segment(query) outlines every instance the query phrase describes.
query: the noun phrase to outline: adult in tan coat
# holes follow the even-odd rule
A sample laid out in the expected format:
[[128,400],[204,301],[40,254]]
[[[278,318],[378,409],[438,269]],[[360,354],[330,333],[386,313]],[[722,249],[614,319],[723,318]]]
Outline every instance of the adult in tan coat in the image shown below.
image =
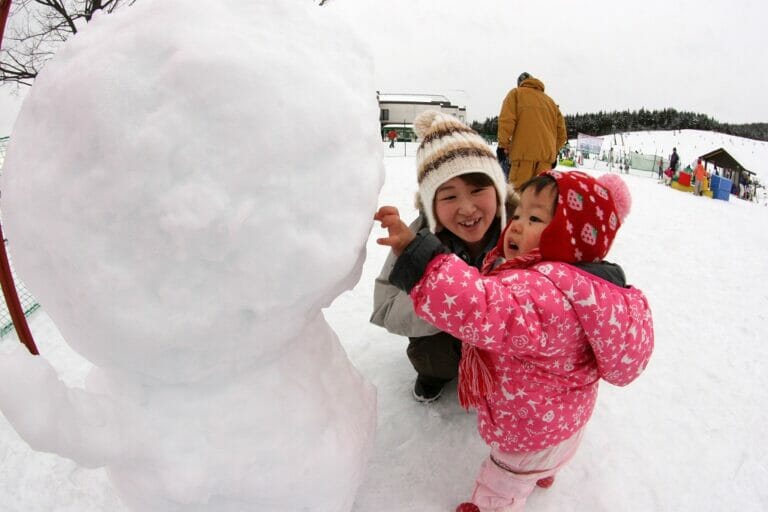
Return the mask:
[[504,99],[498,120],[498,136],[499,146],[507,153],[510,163],[509,182],[513,184],[516,190],[526,181],[532,177],[552,168],[552,164],[556,161],[558,152],[567,140],[565,121],[557,105],[544,91],[544,83],[526,73],[522,73],[518,79],[518,87],[511,90]]

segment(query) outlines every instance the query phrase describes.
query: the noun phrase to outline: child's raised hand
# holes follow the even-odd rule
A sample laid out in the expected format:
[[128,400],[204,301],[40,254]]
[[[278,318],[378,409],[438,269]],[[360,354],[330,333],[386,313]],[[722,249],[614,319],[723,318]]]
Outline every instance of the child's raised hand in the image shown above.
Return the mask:
[[382,238],[376,240],[378,244],[391,247],[396,256],[400,256],[406,247],[416,236],[401,219],[399,215],[399,211],[394,206],[382,206],[374,216],[374,220],[379,221],[382,227],[387,229],[389,236]]

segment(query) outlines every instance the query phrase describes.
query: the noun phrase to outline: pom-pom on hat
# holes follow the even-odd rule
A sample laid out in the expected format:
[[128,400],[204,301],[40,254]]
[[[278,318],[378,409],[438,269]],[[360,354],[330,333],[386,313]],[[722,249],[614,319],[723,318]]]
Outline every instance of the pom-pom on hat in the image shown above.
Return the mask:
[[435,232],[438,226],[434,213],[434,199],[437,189],[444,183],[455,177],[472,173],[481,173],[487,175],[493,183],[496,190],[498,202],[497,214],[501,219],[502,227],[506,224],[505,204],[507,193],[506,181],[494,153],[481,136],[452,115],[432,110],[421,113],[414,121],[414,130],[421,141],[416,156],[418,189],[418,199],[427,219],[430,231]]
[[606,174],[596,178],[579,171],[562,172],[558,171],[549,171],[544,173],[554,178],[558,188],[558,198],[554,218],[541,234],[540,251],[543,260],[571,262],[591,262],[603,260],[607,254],[619,228],[631,209],[631,197],[628,187],[618,175]]

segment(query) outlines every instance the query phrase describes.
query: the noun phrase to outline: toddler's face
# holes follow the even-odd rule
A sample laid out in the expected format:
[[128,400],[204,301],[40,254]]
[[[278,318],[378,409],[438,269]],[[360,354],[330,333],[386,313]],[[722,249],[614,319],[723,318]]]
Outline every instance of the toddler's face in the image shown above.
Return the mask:
[[462,239],[469,246],[481,243],[486,233],[496,216],[497,210],[497,197],[496,190],[492,185],[484,186],[473,185],[464,180],[459,176],[445,182],[438,188],[435,196],[434,209],[437,222],[443,227]]
[[549,224],[554,216],[556,195],[556,190],[554,186],[547,186],[538,193],[533,186],[528,188],[521,194],[519,204],[511,218],[509,228],[505,231],[504,244],[504,257],[508,260],[526,254],[539,246],[542,232]]

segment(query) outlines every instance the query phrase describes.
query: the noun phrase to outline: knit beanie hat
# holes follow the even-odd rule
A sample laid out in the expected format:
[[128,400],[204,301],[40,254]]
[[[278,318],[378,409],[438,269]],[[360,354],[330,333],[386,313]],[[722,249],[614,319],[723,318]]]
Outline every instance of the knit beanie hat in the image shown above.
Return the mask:
[[543,260],[570,262],[593,262],[603,260],[607,254],[619,228],[630,211],[631,205],[631,196],[628,188],[622,179],[616,174],[604,174],[596,179],[580,171],[561,172],[557,171],[543,172],[556,180],[559,193],[554,217],[550,223],[542,232],[540,242],[540,251]]
[[416,156],[418,191],[417,200],[426,215],[430,231],[434,233],[437,227],[434,211],[434,199],[437,189],[452,178],[469,173],[482,173],[490,178],[496,190],[498,202],[497,216],[501,218],[501,226],[506,224],[505,204],[507,193],[506,181],[495,154],[479,134],[452,115],[432,110],[421,113],[414,121],[414,130],[421,141]]

